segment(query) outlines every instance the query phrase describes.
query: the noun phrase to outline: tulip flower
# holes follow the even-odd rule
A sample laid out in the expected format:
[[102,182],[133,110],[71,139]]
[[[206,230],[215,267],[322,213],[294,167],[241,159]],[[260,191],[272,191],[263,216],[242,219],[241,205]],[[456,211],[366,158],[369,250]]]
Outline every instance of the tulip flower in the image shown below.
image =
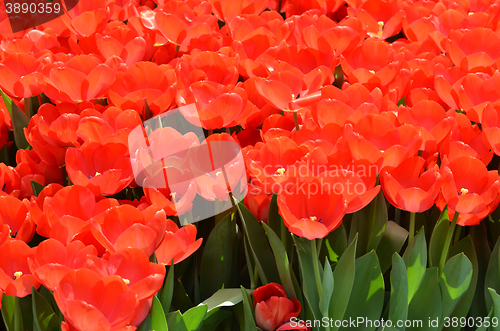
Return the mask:
[[61,279],[71,270],[82,268],[88,256],[97,256],[97,250],[92,246],[85,246],[81,241],[74,241],[65,246],[56,239],[48,239],[38,244],[34,257],[28,259],[28,265],[34,277],[47,288],[52,291],[58,286]]
[[25,242],[13,239],[15,240],[6,240],[0,247],[0,256],[2,257],[0,260],[0,288],[7,295],[20,297],[24,297],[32,293],[32,287],[38,288],[41,285],[31,273],[27,262],[28,258],[33,258],[36,248],[30,248]]
[[26,53],[13,53],[15,54],[10,54],[0,62],[0,75],[2,78],[0,85],[4,91],[15,97],[26,98],[40,94],[41,90],[37,81],[40,75],[41,69],[41,65],[40,61],[31,55]]
[[29,210],[29,203],[26,199],[22,201],[12,196],[0,196],[0,224],[4,224],[9,225],[10,237],[18,239],[28,243],[34,237],[35,225],[32,219],[27,215]]
[[174,259],[174,265],[184,260],[194,253],[201,245],[203,238],[196,240],[196,236],[197,230],[196,226],[192,224],[188,224],[179,229],[175,223],[171,220],[167,219],[167,225],[165,234],[162,241],[155,252],[158,262],[169,266]]
[[125,280],[121,277],[117,275],[112,275],[103,277],[97,273],[87,268],[82,268],[78,270],[72,270],[62,278],[58,286],[54,292],[54,297],[58,306],[65,318],[65,323],[72,325],[67,329],[104,331],[109,330],[115,330],[123,328],[129,324],[133,316],[137,302],[137,293],[133,290],[129,288]]
[[498,205],[500,201],[500,182],[497,170],[488,171],[485,165],[479,159],[469,156],[461,156],[449,161],[445,158],[442,165],[441,174],[443,178],[441,189],[441,193],[436,202],[437,207],[442,211],[447,204],[450,222],[455,212],[460,213],[456,224],[463,225],[472,225],[479,224],[481,220],[491,214]]
[[414,213],[422,212],[431,208],[440,190],[441,181],[437,166],[422,173],[425,161],[422,157],[415,156],[405,160],[395,168],[391,169],[384,169],[380,175],[381,185],[384,193],[388,201],[397,208]]
[[335,191],[335,187],[323,182],[321,179],[314,179],[309,182],[299,182],[283,191],[278,194],[278,201],[279,212],[290,232],[296,235],[312,240],[318,238],[323,238],[340,225],[347,208],[347,203],[343,195]]
[[252,295],[255,308],[255,317],[257,326],[265,331],[273,331],[290,320],[293,317],[297,317],[301,310],[300,302],[296,299],[288,299],[282,286],[276,283],[270,283],[255,289]]

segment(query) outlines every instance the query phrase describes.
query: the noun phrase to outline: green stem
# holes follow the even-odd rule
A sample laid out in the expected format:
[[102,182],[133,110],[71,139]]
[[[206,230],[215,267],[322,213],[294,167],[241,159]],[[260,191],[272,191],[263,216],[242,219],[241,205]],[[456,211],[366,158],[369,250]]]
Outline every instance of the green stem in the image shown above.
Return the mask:
[[455,238],[454,236],[453,244],[455,244],[459,241],[461,233],[461,231],[462,227],[458,227],[457,231],[456,229]]
[[411,211],[410,215],[409,236],[409,243],[413,240],[415,231],[415,218],[416,214],[412,212]]
[[322,283],[321,281],[319,267],[317,250],[316,245],[316,240],[311,240],[311,244],[313,263],[314,271],[316,283],[318,291],[318,294],[321,295],[322,291]]
[[452,223],[448,230],[440,260],[439,267],[439,271],[442,272],[447,259],[450,246],[453,235],[457,222],[459,214],[459,213],[455,211],[455,212]]
[[297,132],[298,132],[300,128],[299,127],[298,118],[297,111],[293,111],[294,120],[295,124],[295,128]]

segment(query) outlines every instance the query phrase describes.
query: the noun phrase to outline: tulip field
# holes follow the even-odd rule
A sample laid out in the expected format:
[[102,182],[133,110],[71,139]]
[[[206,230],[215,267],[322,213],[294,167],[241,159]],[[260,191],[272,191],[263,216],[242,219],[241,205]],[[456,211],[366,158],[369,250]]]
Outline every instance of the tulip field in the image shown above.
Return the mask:
[[500,1],[491,0],[0,0],[0,330],[15,331],[283,331],[287,330],[322,331],[500,330]]

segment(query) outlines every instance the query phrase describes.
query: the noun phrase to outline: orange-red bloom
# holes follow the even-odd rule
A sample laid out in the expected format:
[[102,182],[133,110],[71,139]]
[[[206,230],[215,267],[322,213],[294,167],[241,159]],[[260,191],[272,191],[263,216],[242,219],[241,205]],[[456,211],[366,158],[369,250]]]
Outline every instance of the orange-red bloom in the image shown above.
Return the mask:
[[201,245],[203,238],[196,239],[197,230],[195,225],[191,224],[187,224],[179,229],[173,221],[168,219],[167,222],[166,231],[163,240],[155,252],[158,262],[166,265],[170,265],[173,259],[175,264],[180,262],[192,255]]
[[255,308],[255,317],[257,326],[265,331],[273,331],[290,320],[293,317],[297,317],[301,310],[300,302],[296,299],[288,299],[282,286],[276,283],[270,283],[255,289],[252,295]]
[[384,193],[388,201],[397,208],[415,213],[423,212],[431,208],[440,190],[441,181],[437,166],[428,170],[423,172],[425,160],[417,156],[405,160],[395,168],[391,169],[384,169],[380,175],[381,185]]

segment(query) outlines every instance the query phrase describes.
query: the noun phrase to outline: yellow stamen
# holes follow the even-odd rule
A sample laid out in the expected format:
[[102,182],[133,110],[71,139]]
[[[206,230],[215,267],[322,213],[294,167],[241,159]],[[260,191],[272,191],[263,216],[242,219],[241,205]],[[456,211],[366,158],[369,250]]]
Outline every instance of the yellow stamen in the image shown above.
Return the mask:
[[172,197],[172,200],[174,200],[176,195],[176,192],[172,192],[171,194],[170,192],[170,196]]
[[461,188],[460,192],[462,192],[459,194],[463,195],[468,193],[469,191],[469,190],[465,188]]
[[12,231],[13,230],[9,229],[9,236],[8,234],[9,238],[11,238]]
[[123,282],[124,280],[125,284],[129,285],[127,284],[130,284],[130,280],[123,278]]
[[372,74],[375,74],[375,71],[374,70],[370,70],[368,71]]
[[292,94],[292,100],[295,100],[296,99],[295,94]]
[[384,22],[383,21],[379,21],[378,24],[378,32],[377,34],[381,37],[383,32],[384,24]]
[[468,14],[469,16],[474,14],[474,12],[469,12]]
[[279,170],[278,168],[276,172],[280,175],[283,175],[285,171],[285,168],[279,168]]
[[317,217],[313,216],[310,217],[311,221],[316,221],[317,219]]
[[223,173],[219,171],[217,173],[216,171],[216,176],[218,176]]
[[15,279],[18,279],[24,274],[20,271],[18,271],[14,273]]
[[95,177],[96,176],[103,175],[101,173],[96,171]]

